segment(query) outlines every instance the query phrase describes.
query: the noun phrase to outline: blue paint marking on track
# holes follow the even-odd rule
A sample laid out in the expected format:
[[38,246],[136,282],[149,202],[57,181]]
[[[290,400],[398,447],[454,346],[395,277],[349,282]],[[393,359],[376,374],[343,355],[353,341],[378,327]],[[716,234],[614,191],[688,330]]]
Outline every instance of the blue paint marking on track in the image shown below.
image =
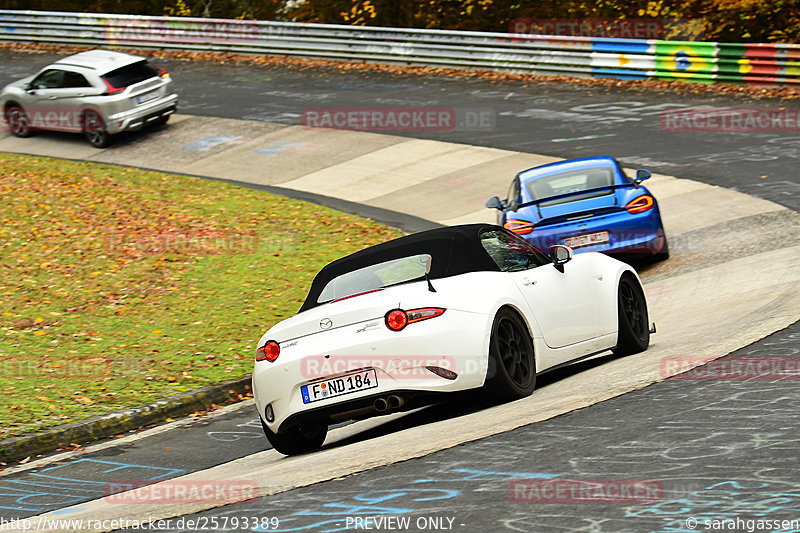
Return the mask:
[[259,155],[272,157],[284,152],[296,150],[309,145],[307,142],[279,142],[266,147],[254,152],[255,155]]
[[[290,517],[281,519],[281,526],[291,526],[278,529],[264,529],[259,526],[251,530],[255,532],[270,531],[276,532],[317,531],[325,533],[335,533],[353,528],[345,521],[349,517],[359,516],[364,517],[372,516],[409,514],[420,510],[414,502],[426,502],[456,498],[461,494],[461,490],[452,487],[422,486],[375,490],[361,493],[343,500],[325,503],[317,507],[295,512]],[[433,479],[416,479],[412,483],[442,484],[446,483],[468,481],[476,482],[509,479],[543,479],[559,477],[560,474],[525,472],[490,471],[460,468],[450,470],[455,476],[451,478]],[[321,521],[312,517],[327,517]],[[394,506],[388,506],[387,502],[393,502]],[[304,521],[311,517],[309,522]]]
[[236,136],[220,136],[206,136],[186,144],[182,146],[182,149],[196,151],[204,151],[223,144],[231,144],[243,142],[244,138]]
[[[51,466],[40,471],[0,482],[0,508],[21,511],[40,512],[56,506],[64,506],[105,495],[105,489],[109,482],[119,482],[121,472],[126,480],[153,481],[181,473],[182,469],[151,466],[131,463],[124,463],[82,458],[63,465]],[[85,477],[78,473],[70,473],[84,466],[100,466],[101,470],[92,472],[91,477]]]

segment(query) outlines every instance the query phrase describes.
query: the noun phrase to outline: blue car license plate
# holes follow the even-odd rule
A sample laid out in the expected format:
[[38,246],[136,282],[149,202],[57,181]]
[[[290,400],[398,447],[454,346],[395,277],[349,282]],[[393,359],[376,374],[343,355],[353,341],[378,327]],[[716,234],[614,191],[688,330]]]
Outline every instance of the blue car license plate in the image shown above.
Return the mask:
[[565,238],[564,242],[568,246],[574,248],[596,244],[609,242],[609,234],[606,230],[601,232],[592,233]]
[[369,369],[349,373],[335,378],[330,378],[306,385],[301,386],[302,398],[304,403],[310,403],[336,397],[363,390],[374,388],[378,386],[375,369]]

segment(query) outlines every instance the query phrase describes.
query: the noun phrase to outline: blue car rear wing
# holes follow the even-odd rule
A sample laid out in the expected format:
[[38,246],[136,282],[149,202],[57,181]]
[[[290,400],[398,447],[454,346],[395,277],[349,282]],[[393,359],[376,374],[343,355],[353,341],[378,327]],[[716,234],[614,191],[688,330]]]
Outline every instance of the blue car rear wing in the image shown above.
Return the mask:
[[610,191],[622,188],[626,188],[630,187],[639,188],[639,183],[633,182],[634,183],[621,184],[617,184],[578,191],[575,191],[552,196],[550,196],[521,203],[516,206],[516,209],[511,209],[514,211],[522,207],[526,207],[534,205],[538,208],[540,203],[555,201],[571,197],[606,191]]

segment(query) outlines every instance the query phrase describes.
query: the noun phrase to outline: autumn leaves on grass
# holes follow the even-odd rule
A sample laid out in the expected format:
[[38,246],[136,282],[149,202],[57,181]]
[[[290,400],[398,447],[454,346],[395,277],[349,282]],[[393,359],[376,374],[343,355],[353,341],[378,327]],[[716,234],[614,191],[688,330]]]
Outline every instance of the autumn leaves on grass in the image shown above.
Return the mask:
[[244,376],[251,370],[254,344],[269,325],[296,312],[315,273],[326,263],[354,251],[398,236],[397,232],[372,222],[321,207],[227,184],[134,169],[0,153],[0,332],[0,391],[5,401],[0,404],[0,438],[150,401],[174,393]]

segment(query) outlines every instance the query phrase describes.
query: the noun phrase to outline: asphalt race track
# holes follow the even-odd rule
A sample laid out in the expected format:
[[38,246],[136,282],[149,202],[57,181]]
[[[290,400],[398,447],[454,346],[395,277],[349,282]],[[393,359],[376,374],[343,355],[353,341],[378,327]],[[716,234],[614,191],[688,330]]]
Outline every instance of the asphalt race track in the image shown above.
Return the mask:
[[[413,413],[334,428],[323,452],[286,460],[268,450],[249,402],[201,420],[183,421],[87,449],[87,454],[48,458],[5,470],[0,478],[0,517],[5,520],[49,513],[47,519],[107,517],[160,518],[186,516],[162,531],[236,530],[320,531],[373,530],[403,530],[520,531],[703,531],[714,520],[800,520],[797,389],[792,378],[765,380],[668,379],[658,360],[673,356],[718,357],[747,344],[724,359],[798,357],[798,324],[750,343],[797,320],[798,190],[795,171],[800,136],[795,132],[727,133],[674,133],[661,130],[659,112],[687,106],[780,107],[774,103],[604,91],[563,85],[493,83],[439,78],[405,78],[374,74],[326,74],[168,62],[166,66],[180,84],[182,114],[166,130],[126,136],[108,151],[94,150],[78,136],[45,134],[24,141],[0,135],[0,149],[128,164],[233,179],[358,202],[445,223],[492,215],[473,202],[503,191],[514,170],[557,157],[612,154],[629,166],[653,169],[652,189],[661,203],[669,235],[677,235],[673,259],[642,272],[659,331],[651,351],[625,360],[602,358],[544,377],[532,398],[492,408],[461,400]],[[298,126],[304,108],[371,106],[451,106],[464,121],[485,117],[483,125],[467,124],[447,132],[392,132],[392,136],[330,131],[323,140]],[[102,497],[112,481],[158,482],[178,478],[196,481],[235,480],[259,485],[261,498],[223,506],[120,505]],[[532,487],[574,486],[574,480],[620,485],[646,479],[658,494],[655,499],[536,501]],[[396,189],[363,191],[366,163],[409,180],[423,168],[436,168],[437,176]],[[26,75],[32,62],[47,64],[53,56],[2,54],[0,84]],[[263,179],[245,156],[267,149],[269,178]],[[430,158],[417,168],[401,168],[394,158],[421,150]],[[307,168],[315,149],[329,154],[331,168]],[[437,166],[469,169],[473,189]],[[443,206],[448,186],[469,188],[468,194],[452,193],[460,206]],[[343,177],[333,188],[318,190],[333,171]],[[762,529],[770,531],[798,531],[798,524]],[[419,201],[438,190],[434,203]],[[725,530],[746,531],[747,523]]]

